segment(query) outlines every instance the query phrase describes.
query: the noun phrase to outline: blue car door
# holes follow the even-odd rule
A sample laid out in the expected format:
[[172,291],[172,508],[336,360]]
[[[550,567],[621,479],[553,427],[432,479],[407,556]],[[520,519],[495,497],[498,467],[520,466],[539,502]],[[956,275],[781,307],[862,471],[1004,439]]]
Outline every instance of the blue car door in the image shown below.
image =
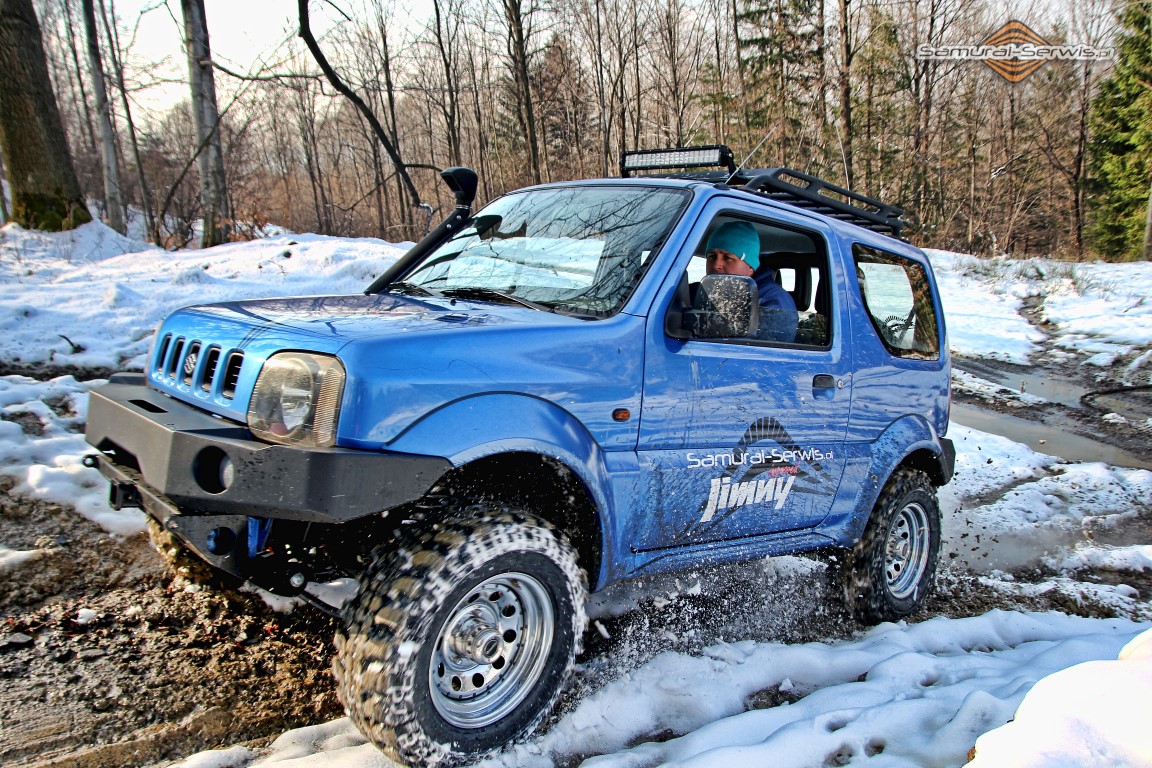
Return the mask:
[[760,283],[772,278],[793,296],[799,313],[792,342],[756,338],[721,340],[675,340],[664,333],[664,318],[670,298],[657,303],[649,324],[638,453],[647,481],[647,509],[634,516],[629,543],[633,554],[724,541],[755,543],[755,537],[814,528],[828,515],[845,465],[844,441],[851,403],[851,360],[844,343],[842,281],[831,280],[831,259],[840,259],[819,228],[783,213],[770,217],[736,200],[719,199],[710,202],[687,241],[692,255],[684,254],[668,279],[668,297],[686,272],[690,283],[704,272],[704,251],[709,233],[731,220],[752,222],[759,236],[762,251],[754,278]]

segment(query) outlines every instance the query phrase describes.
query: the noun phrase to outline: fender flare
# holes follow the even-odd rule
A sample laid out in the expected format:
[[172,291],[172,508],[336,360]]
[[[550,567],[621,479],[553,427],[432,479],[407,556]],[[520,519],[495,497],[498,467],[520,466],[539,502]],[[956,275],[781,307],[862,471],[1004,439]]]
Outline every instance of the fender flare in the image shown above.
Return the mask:
[[839,527],[839,533],[835,537],[841,545],[851,545],[862,535],[877,499],[892,473],[901,466],[909,465],[926,472],[937,486],[951,479],[947,456],[950,447],[940,438],[927,420],[919,416],[907,415],[894,422],[874,441],[865,448],[869,461],[859,463],[855,484],[846,475],[841,484],[842,489],[858,488],[855,498],[847,502],[853,512],[840,521],[830,521],[834,529]]
[[601,550],[608,546],[605,533],[611,527],[609,518],[614,505],[610,476],[606,467],[604,453],[592,435],[580,421],[564,409],[545,399],[517,393],[485,393],[452,401],[426,415],[395,438],[387,447],[391,450],[420,455],[443,456],[457,468],[490,456],[511,453],[533,453],[558,461],[575,474],[591,494],[601,526]]

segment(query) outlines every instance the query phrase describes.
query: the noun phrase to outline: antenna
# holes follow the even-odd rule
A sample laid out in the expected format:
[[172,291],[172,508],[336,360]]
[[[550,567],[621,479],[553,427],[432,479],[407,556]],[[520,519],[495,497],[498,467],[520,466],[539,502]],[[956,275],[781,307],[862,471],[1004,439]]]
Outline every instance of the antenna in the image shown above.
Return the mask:
[[770,130],[756,146],[743,160],[725,181],[725,185],[729,183],[738,175],[745,165],[777,130],[779,126],[778,124]]

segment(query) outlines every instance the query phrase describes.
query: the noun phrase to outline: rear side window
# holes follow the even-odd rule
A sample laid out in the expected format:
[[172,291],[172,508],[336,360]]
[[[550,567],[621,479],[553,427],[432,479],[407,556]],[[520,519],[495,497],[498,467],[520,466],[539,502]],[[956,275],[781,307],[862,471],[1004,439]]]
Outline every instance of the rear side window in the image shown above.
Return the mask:
[[857,275],[863,301],[877,334],[892,354],[901,357],[917,359],[938,359],[940,355],[938,325],[930,284],[924,267],[909,259],[858,244],[853,246]]

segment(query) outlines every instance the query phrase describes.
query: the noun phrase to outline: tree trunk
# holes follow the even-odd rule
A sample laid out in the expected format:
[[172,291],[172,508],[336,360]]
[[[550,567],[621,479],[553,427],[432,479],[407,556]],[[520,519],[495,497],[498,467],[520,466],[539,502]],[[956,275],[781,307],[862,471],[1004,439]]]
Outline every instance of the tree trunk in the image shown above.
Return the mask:
[[95,133],[88,105],[87,91],[84,82],[83,72],[80,63],[75,41],[77,37],[73,25],[71,2],[63,2],[69,44],[68,49],[75,74],[75,81],[80,92],[80,97],[83,116],[83,125],[88,141],[88,145],[95,150],[96,144]]
[[219,114],[203,0],[181,0],[185,30],[185,45],[188,58],[193,114],[199,146],[198,164],[202,210],[201,247],[205,248],[227,242],[229,238],[230,228]]
[[[147,180],[140,150],[138,138],[127,93],[124,75],[123,57],[115,24],[109,20],[109,13],[101,0],[101,13],[106,33],[111,45],[110,53],[118,91],[124,113],[126,126],[135,167],[141,208],[143,213],[147,239],[156,244],[161,244],[161,236],[155,217],[153,196]],[[114,5],[111,12],[114,19],[115,11]]]
[[1144,261],[1152,261],[1152,185],[1150,185],[1149,202],[1146,211],[1146,218],[1145,231],[1143,240],[1142,257]]
[[0,148],[12,192],[12,220],[24,227],[53,231],[71,229],[91,220],[78,183],[49,77],[40,28],[31,0],[0,0],[0,72],[4,73],[0,80]]
[[92,82],[100,141],[105,199],[109,226],[121,234],[126,233],[116,137],[111,123],[110,104],[108,100],[96,21],[94,0],[82,0],[90,75]]
[[435,44],[442,68],[445,86],[441,107],[442,116],[445,122],[446,137],[448,148],[448,162],[455,167],[461,165],[459,110],[458,64],[455,51],[460,23],[459,15],[460,11],[459,6],[453,5],[448,8],[449,18],[444,18],[440,0],[433,0]]
[[9,213],[8,209],[7,196],[4,190],[4,186],[3,181],[6,177],[2,158],[0,158],[0,226],[9,222]]
[[508,50],[518,102],[518,112],[522,132],[528,148],[532,182],[537,184],[541,182],[541,166],[539,145],[537,137],[533,98],[530,85],[529,70],[528,34],[525,29],[525,18],[528,12],[524,11],[522,0],[503,0],[508,32]]
[[[397,92],[392,72],[393,66],[393,55],[389,41],[388,26],[382,11],[378,7],[377,14],[377,22],[382,48],[382,67],[384,76],[388,126],[388,131],[380,131],[390,137],[395,151],[387,153],[397,172],[388,178],[396,178],[396,196],[398,207],[401,211],[407,211],[411,204],[406,199],[409,181],[405,172],[403,176],[399,173],[400,168],[394,164],[402,155],[396,106]],[[405,215],[403,219],[407,220],[409,216]],[[387,207],[388,201],[386,197],[385,202]]]
[[855,53],[851,33],[851,17],[849,7],[850,0],[840,0],[839,9],[840,39],[840,56],[839,89],[842,138],[842,157],[845,187],[850,190],[854,190],[854,150],[853,146],[854,132],[852,105],[852,70]]

